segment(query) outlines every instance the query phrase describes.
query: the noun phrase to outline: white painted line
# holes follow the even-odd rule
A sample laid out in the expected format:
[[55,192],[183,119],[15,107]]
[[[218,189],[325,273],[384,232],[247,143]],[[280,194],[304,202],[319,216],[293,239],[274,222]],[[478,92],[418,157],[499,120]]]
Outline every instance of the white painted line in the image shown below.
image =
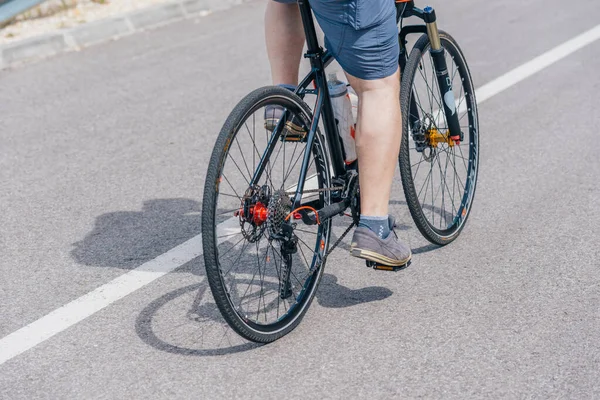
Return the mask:
[[576,51],[592,43],[600,38],[600,24],[593,28],[548,51],[526,63],[516,68],[497,78],[476,90],[477,103],[479,104],[507,89],[536,73],[553,64]]
[[152,260],[145,263],[133,270],[107,283],[69,303],[55,310],[41,318],[1,339],[0,344],[0,365],[81,321],[120,299],[145,286],[182,265],[199,256],[202,248],[201,235],[198,235]]
[[[55,310],[41,318],[1,339],[0,340],[0,365],[74,325],[128,295],[145,286],[202,254],[202,240],[200,234],[191,239],[131,271],[99,287],[93,291]],[[476,90],[477,102],[481,103],[600,38],[600,24],[586,32],[568,41],[516,68]],[[218,225],[218,235],[231,232],[239,226],[237,221],[233,218]]]

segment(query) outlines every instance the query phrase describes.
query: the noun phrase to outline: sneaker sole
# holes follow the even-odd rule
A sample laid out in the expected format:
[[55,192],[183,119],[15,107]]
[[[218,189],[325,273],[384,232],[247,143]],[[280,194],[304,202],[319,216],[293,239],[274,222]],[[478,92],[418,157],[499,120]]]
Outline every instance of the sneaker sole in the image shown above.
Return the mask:
[[366,250],[357,248],[353,248],[350,252],[352,256],[363,259],[390,266],[402,266],[408,263],[412,259],[412,254],[403,260],[398,260],[392,259],[369,250]]

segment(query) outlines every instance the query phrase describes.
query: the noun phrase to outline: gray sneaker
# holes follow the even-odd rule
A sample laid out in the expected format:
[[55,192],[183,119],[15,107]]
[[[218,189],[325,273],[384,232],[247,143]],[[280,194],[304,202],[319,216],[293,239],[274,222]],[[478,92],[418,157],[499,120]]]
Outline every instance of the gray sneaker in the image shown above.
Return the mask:
[[398,239],[393,229],[395,225],[394,219],[390,216],[389,220],[391,232],[386,239],[381,239],[376,233],[365,227],[356,227],[351,244],[351,248],[350,252],[352,256],[388,266],[402,266],[408,263],[412,256],[410,247]]
[[[293,115],[291,119],[284,124],[282,135],[282,141],[284,137],[286,141],[302,141],[306,138],[307,130],[304,125],[297,116]],[[265,107],[264,117],[265,119],[264,125],[267,130],[271,132],[274,130],[282,116],[283,116],[284,110],[281,106],[273,105],[269,105]]]

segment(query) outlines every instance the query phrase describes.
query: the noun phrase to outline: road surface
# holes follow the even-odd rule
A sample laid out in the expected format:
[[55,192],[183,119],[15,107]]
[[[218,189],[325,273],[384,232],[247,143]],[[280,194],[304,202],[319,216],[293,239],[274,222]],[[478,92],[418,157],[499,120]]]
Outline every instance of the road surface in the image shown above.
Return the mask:
[[[375,272],[349,256],[347,244],[331,255],[317,298],[300,326],[292,334],[266,347],[244,342],[223,323],[207,287],[198,238],[204,178],[210,152],[221,125],[234,104],[251,89],[270,83],[263,39],[264,1],[255,1],[196,20],[190,20],[0,73],[0,367],[0,399],[71,398],[600,398],[600,194],[597,130],[600,125],[600,40],[596,40],[488,97],[480,106],[481,153],[479,182],[472,215],[459,240],[442,249],[423,240],[403,207],[397,207],[402,237],[410,243],[415,255],[411,267],[399,273]],[[459,40],[478,88],[597,26],[600,12],[594,0],[582,0],[573,8],[558,0],[486,2],[434,0],[440,26]]]

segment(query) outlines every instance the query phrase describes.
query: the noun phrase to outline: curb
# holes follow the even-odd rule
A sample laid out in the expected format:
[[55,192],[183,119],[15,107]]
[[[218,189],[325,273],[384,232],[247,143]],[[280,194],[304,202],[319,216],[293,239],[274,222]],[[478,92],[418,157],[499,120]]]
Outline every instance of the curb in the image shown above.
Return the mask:
[[201,16],[205,13],[212,11],[223,10],[250,0],[176,0],[167,3],[131,12],[118,16],[87,23],[81,26],[60,32],[46,34],[4,45],[0,45],[0,70],[20,65],[27,62],[36,61],[69,51],[77,51],[96,44],[130,35],[142,31],[180,20]]

